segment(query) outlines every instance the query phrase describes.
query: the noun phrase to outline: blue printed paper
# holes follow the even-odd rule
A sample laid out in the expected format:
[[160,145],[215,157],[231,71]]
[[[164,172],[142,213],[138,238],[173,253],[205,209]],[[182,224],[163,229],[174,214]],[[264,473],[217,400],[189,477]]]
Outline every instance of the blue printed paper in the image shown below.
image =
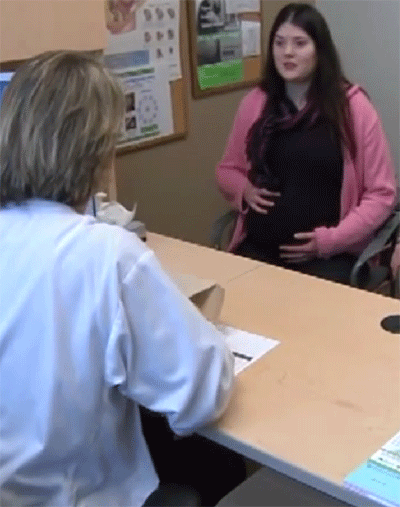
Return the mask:
[[398,433],[380,449],[372,455],[370,459],[348,475],[345,480],[345,485],[357,492],[365,496],[378,501],[383,504],[392,507],[400,507],[400,433]]

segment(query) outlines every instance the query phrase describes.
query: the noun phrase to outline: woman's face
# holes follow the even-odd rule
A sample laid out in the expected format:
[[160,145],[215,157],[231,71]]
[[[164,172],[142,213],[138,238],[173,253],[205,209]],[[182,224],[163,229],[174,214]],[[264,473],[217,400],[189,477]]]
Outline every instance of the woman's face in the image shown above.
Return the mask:
[[273,54],[275,66],[278,72],[285,81],[290,82],[296,82],[300,83],[310,80],[315,70],[317,63],[317,55],[315,43],[311,37],[302,29],[286,21],[280,26],[275,35],[273,42]]

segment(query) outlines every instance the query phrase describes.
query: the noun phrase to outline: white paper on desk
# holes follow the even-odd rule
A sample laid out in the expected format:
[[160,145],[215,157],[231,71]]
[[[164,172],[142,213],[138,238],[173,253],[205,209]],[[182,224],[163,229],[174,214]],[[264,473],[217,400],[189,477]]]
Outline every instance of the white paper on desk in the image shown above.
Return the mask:
[[261,23],[258,21],[242,21],[241,25],[242,33],[242,53],[243,57],[259,55],[261,54]]
[[280,342],[277,340],[237,329],[226,325],[218,324],[217,327],[225,336],[228,344],[235,358],[235,364],[234,369],[236,375],[257,360],[262,356],[277,346]]

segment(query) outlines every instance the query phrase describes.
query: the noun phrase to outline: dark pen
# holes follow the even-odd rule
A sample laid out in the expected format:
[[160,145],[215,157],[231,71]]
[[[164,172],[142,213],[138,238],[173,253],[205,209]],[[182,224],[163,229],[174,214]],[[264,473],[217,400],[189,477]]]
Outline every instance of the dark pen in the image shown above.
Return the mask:
[[253,358],[244,354],[237,352],[233,351],[233,355],[236,357],[247,360],[247,361],[251,361]]

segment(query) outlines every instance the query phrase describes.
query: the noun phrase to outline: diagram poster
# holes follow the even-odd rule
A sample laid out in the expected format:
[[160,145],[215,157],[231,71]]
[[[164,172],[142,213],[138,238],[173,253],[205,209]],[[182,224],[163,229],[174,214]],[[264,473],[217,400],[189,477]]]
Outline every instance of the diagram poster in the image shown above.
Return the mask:
[[108,31],[108,41],[105,53],[105,62],[108,67],[118,71],[128,68],[149,65],[167,64],[168,68],[170,81],[181,78],[180,49],[179,43],[180,9],[179,0],[105,0],[106,24]]
[[173,133],[173,119],[168,77],[168,68],[159,67],[145,66],[140,68],[133,68],[119,74],[125,93],[126,107],[123,130],[119,145],[132,144],[151,138],[168,135]]

